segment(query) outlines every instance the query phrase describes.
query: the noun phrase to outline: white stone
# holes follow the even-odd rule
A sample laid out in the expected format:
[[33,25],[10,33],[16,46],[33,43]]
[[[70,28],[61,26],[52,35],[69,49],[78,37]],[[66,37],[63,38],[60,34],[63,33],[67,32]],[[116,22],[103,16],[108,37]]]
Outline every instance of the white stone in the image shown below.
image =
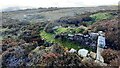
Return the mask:
[[69,52],[72,53],[74,53],[78,51],[72,48]]
[[83,34],[79,33],[74,35],[78,35],[83,36]]
[[84,49],[80,49],[78,52],[78,56],[79,55],[82,57],[86,57],[88,53],[88,50]]

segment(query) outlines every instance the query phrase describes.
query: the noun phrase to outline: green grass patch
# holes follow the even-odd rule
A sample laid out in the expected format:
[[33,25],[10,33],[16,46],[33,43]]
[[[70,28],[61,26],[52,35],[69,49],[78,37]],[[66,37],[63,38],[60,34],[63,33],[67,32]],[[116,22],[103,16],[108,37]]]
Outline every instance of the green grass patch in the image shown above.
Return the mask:
[[105,20],[108,19],[112,19],[113,17],[110,13],[104,12],[98,12],[100,13],[96,13],[89,16],[94,20],[86,22],[81,22],[83,23],[87,25],[87,26],[91,25],[96,22],[99,21]]
[[74,29],[75,33],[84,33],[82,32],[86,29],[76,28]]
[[85,48],[89,50],[90,51],[92,51],[92,49],[88,47],[84,46],[82,46],[78,43],[75,43],[75,42],[64,39],[65,40],[54,39],[54,36],[55,34],[48,33],[44,31],[41,31],[40,33],[41,37],[45,39],[47,42],[54,43],[58,43],[65,47],[70,48],[68,49],[73,48],[77,50],[78,50],[82,48]]
[[70,41],[66,40],[61,41],[60,39],[59,42],[61,45],[70,49],[71,48],[73,48],[77,50],[81,48],[80,44]]
[[89,16],[92,17],[94,19],[96,20],[94,21],[98,21],[106,19],[109,19],[113,16],[109,13],[105,12],[101,13],[97,13]]
[[69,29],[67,28],[62,27],[58,28],[55,32],[57,34],[68,32],[69,32]]
[[70,48],[79,49],[81,47],[77,47],[80,45],[78,44],[76,44],[76,43],[65,40],[64,41],[56,39],[54,39],[54,34],[48,33],[44,31],[41,31],[40,36],[48,42],[53,43],[58,43],[65,47]]
[[48,42],[53,43],[55,42],[54,35],[55,34],[48,33],[44,31],[41,31],[40,34],[40,36]]
[[55,32],[56,34],[67,33],[72,34],[77,33],[81,33],[85,30],[83,29],[75,27],[77,28],[69,28],[62,27],[58,28]]

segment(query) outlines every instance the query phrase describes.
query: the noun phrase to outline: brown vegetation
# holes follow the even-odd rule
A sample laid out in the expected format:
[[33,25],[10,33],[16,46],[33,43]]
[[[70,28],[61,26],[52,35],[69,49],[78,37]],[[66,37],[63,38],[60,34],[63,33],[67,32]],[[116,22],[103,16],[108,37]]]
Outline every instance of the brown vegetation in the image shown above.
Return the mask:
[[94,23],[92,26],[90,26],[91,29],[97,32],[99,30],[100,30],[104,31],[106,35],[105,34],[107,41],[106,39],[107,45],[107,46],[112,48],[115,49],[120,50],[120,42],[119,41],[120,37],[119,34],[120,36],[119,31],[120,26],[118,26],[119,24],[118,23],[118,19],[113,19],[111,20],[106,20]]
[[102,55],[104,59],[105,63],[106,63],[110,66],[119,66],[120,64],[120,51],[116,51],[111,49],[105,49],[102,53]]

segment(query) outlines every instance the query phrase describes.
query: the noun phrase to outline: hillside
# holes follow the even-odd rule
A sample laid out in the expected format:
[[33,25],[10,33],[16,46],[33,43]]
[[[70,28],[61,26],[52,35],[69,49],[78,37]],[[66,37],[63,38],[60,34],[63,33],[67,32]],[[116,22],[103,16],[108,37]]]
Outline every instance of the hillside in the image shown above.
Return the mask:
[[[44,8],[32,9],[20,10],[14,11],[2,12],[2,27],[0,30],[1,34],[0,39],[2,41],[0,45],[2,49],[1,48],[0,55],[2,60],[2,64],[3,68],[9,68],[13,66],[18,67],[22,66],[25,67],[29,66],[38,67],[42,66],[44,67],[48,67],[50,66],[55,67],[59,67],[63,66],[70,67],[74,66],[81,67],[91,67],[100,66],[100,67],[104,66],[108,66],[117,67],[120,65],[119,60],[120,62],[120,53],[119,32],[118,15],[117,6],[103,6],[99,7],[81,7],[61,8]],[[101,53],[102,55],[103,61],[99,60],[96,59],[97,54],[97,50],[98,38],[101,34],[98,32],[103,32],[106,43],[105,47],[103,47],[103,52]]]

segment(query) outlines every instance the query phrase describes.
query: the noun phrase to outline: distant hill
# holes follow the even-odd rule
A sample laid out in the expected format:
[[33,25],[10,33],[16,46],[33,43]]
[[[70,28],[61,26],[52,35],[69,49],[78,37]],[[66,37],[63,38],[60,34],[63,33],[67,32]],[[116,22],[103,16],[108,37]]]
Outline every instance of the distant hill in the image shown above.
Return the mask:
[[7,12],[11,11],[24,10],[29,8],[31,7],[22,7],[17,6],[13,7],[10,7],[2,9],[2,12]]
[[6,12],[11,11],[20,10],[22,8],[18,7],[9,7],[2,10],[3,11],[8,11]]

